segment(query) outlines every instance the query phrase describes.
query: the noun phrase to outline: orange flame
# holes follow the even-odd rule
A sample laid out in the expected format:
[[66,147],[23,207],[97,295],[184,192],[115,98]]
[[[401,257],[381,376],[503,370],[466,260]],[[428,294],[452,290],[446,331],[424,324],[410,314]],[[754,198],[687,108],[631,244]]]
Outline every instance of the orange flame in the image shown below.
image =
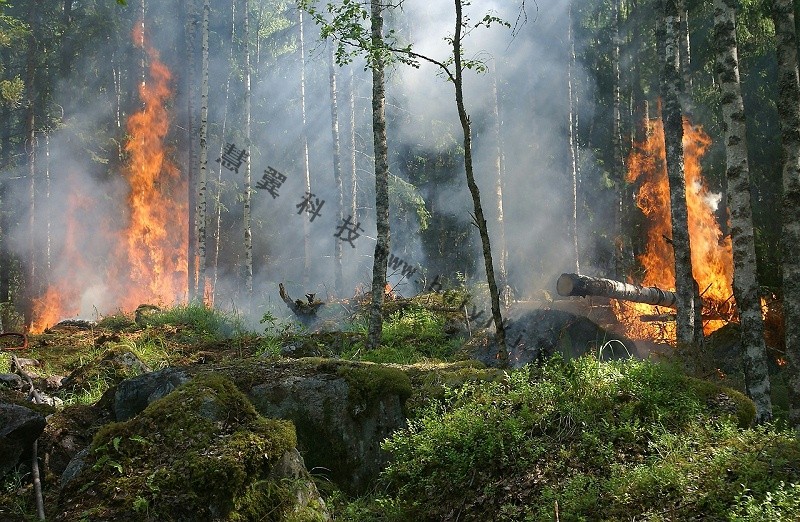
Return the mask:
[[[723,235],[714,215],[721,198],[711,193],[702,176],[700,161],[711,144],[711,140],[701,127],[693,125],[684,117],[683,132],[686,189],[693,274],[698,283],[704,302],[715,303],[715,308],[725,307],[727,311],[733,304],[732,293],[732,251],[730,237]],[[675,289],[674,258],[671,241],[672,237],[669,191],[665,159],[664,132],[660,117],[647,122],[649,139],[635,146],[628,159],[627,181],[640,183],[636,203],[648,220],[646,251],[637,258],[644,269],[643,285]],[[615,303],[615,307],[627,328],[627,334],[640,339],[661,339],[674,340],[674,326],[650,323],[641,323],[631,316],[643,314],[656,314],[663,311],[649,305]],[[704,323],[704,329],[707,334],[724,325],[723,320],[711,320]]]
[[127,127],[130,138],[125,147],[131,158],[125,176],[130,186],[128,199],[129,225],[123,232],[120,265],[128,270],[128,285],[120,295],[122,309],[132,309],[144,302],[172,303],[185,297],[187,282],[187,203],[183,196],[186,192],[186,185],[174,163],[169,159],[164,142],[169,129],[170,117],[165,106],[172,93],[170,88],[171,74],[160,60],[158,51],[148,45],[142,35],[141,25],[137,23],[132,38],[137,45],[144,45],[150,61],[150,82],[143,82],[138,90],[145,107],[128,119]]
[[[185,300],[187,284],[187,257],[188,203],[185,196],[187,187],[178,169],[171,160],[165,141],[170,126],[170,117],[166,107],[172,93],[170,88],[171,74],[159,58],[158,51],[146,44],[140,22],[133,31],[133,41],[138,46],[144,46],[150,61],[148,81],[141,84],[138,90],[144,107],[129,118],[127,125],[129,140],[125,147],[130,160],[123,174],[129,187],[124,227],[108,238],[98,232],[96,223],[82,227],[77,217],[91,212],[92,200],[77,193],[80,184],[74,182],[65,221],[66,230],[63,250],[56,255],[70,268],[65,273],[52,275],[53,282],[42,296],[34,300],[33,317],[28,331],[37,334],[65,317],[78,315],[81,305],[80,300],[87,288],[105,278],[103,289],[107,302],[103,305],[130,311],[142,303],[166,304]],[[106,239],[113,254],[104,258],[105,265],[96,260],[87,260],[78,247],[83,240],[97,242]],[[103,227],[110,228],[109,223],[102,223]],[[104,313],[112,310],[99,310]]]

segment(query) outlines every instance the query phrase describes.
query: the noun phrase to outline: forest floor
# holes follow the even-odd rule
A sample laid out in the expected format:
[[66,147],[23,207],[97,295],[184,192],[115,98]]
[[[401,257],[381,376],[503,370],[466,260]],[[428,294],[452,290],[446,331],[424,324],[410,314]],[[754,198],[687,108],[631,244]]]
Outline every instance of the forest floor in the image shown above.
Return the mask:
[[[436,398],[408,408],[409,426],[383,442],[393,461],[369,493],[353,498],[323,479],[317,484],[335,520],[754,520],[800,520],[800,440],[779,424],[752,427],[752,404],[739,392],[736,380],[712,382],[687,375],[679,360],[602,362],[591,356],[568,360],[558,356],[542,365],[486,375],[477,363],[459,379],[450,380]],[[141,309],[138,313],[109,315],[95,322],[67,321],[29,338],[28,350],[0,353],[0,372],[10,367],[11,354],[37,362],[29,367],[41,389],[62,401],[58,408],[97,404],[105,392],[133,374],[169,367],[214,364],[258,358],[279,359],[309,357],[373,362],[402,369],[413,377],[416,368],[470,359],[470,344],[459,305],[467,295],[430,294],[387,302],[382,348],[369,352],[364,349],[365,319],[356,301],[332,304],[313,331],[265,313],[261,333],[246,329],[235,316],[195,306]],[[9,520],[36,520],[28,477],[14,473],[0,482],[0,503]],[[121,351],[132,352],[147,368],[133,369],[100,362]],[[57,502],[58,477],[44,475],[45,499]]]

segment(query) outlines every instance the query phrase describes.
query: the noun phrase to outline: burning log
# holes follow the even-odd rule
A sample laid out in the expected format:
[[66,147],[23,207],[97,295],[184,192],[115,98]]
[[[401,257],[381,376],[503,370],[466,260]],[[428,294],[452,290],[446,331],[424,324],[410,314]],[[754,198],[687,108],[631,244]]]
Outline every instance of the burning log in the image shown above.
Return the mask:
[[672,308],[676,308],[676,296],[674,292],[665,290],[655,287],[643,287],[612,280],[569,273],[563,273],[557,281],[557,293],[562,296],[598,296]]

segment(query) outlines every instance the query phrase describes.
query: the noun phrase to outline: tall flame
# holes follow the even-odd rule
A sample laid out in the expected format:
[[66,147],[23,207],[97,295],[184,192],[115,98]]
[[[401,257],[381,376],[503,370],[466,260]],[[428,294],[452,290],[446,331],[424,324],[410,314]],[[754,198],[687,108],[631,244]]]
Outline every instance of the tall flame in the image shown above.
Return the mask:
[[[187,188],[179,170],[171,160],[165,140],[169,130],[170,116],[166,107],[172,94],[170,87],[171,75],[168,69],[160,60],[158,52],[146,42],[139,22],[133,32],[133,41],[138,46],[143,46],[149,58],[149,79],[138,87],[143,109],[130,116],[127,125],[129,140],[125,147],[130,159],[123,173],[129,190],[123,210],[125,225],[112,232],[114,218],[100,224],[81,222],[80,216],[92,213],[92,199],[79,193],[80,183],[71,183],[68,210],[65,217],[64,248],[56,255],[66,269],[51,275],[52,283],[41,297],[34,300],[33,317],[29,330],[38,333],[62,319],[79,313],[82,299],[91,299],[102,293],[101,304],[112,309],[99,311],[105,313],[117,309],[130,310],[143,303],[171,304],[185,299],[187,283],[187,255],[188,205],[185,195]],[[88,240],[94,244],[104,240],[108,242],[105,248],[114,253],[99,259],[88,259],[78,246]]]
[[118,265],[127,268],[129,285],[121,295],[120,306],[130,309],[145,301],[170,303],[185,296],[187,281],[187,202],[181,195],[186,194],[186,185],[174,163],[169,159],[164,142],[170,123],[169,114],[165,106],[172,93],[170,88],[171,74],[160,60],[157,50],[148,45],[142,35],[141,25],[137,23],[132,39],[139,45],[144,45],[150,61],[150,82],[143,82],[138,90],[145,107],[128,119],[127,127],[130,138],[124,149],[131,157],[125,175],[131,189],[128,197],[129,225],[123,232],[122,248],[123,256]]
[[[732,279],[733,273],[731,239],[723,235],[715,216],[720,197],[711,193],[702,176],[700,161],[711,144],[711,140],[701,127],[693,125],[684,117],[683,126],[683,138],[687,204],[693,275],[697,281],[704,301],[728,309],[733,305]],[[665,158],[664,132],[660,117],[647,122],[648,136],[646,141],[635,146],[628,159],[627,181],[640,184],[635,202],[647,218],[648,224],[646,249],[638,258],[644,270],[643,285],[675,289],[674,256],[670,239],[672,235],[669,190]],[[628,316],[624,321],[628,334],[636,338],[658,338],[664,336],[664,326],[639,324]],[[625,309],[636,314],[653,314],[658,312],[652,306],[624,304]],[[723,320],[709,320],[703,324],[707,334],[722,326]],[[667,328],[666,338],[674,340],[674,324]],[[615,303],[619,311],[623,308],[622,303]]]

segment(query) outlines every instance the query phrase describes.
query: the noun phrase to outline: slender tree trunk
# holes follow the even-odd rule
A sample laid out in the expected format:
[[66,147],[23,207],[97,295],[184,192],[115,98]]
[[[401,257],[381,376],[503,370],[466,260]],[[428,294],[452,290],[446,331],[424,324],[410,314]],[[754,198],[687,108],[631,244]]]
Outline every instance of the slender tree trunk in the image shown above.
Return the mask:
[[28,16],[31,32],[28,42],[26,70],[26,83],[25,88],[27,95],[25,117],[25,151],[27,155],[29,198],[28,245],[29,249],[26,279],[25,317],[28,324],[32,319],[33,298],[37,293],[37,280],[36,261],[38,257],[34,240],[36,233],[36,139],[35,127],[36,121],[36,112],[38,101],[36,79],[36,55],[38,46],[36,37],[38,25],[37,21],[39,5],[39,0],[31,0]]
[[[385,108],[384,58],[382,52],[376,52],[371,59],[372,82],[373,136],[374,143],[376,215],[377,239],[374,254],[372,289],[369,326],[366,344],[366,349],[375,349],[380,345],[382,330],[382,317],[388,258],[390,247],[388,178],[388,155]],[[371,0],[371,43],[373,49],[383,49],[383,29],[382,4],[380,0]]]
[[623,223],[624,206],[626,186],[622,145],[621,102],[620,47],[620,37],[619,33],[621,0],[614,0],[612,7],[612,73],[613,110],[612,133],[612,171],[616,186],[616,195],[614,219],[615,254],[615,277],[622,279],[625,271],[624,262],[624,255],[626,248],[626,242],[624,238]]
[[572,198],[571,205],[570,228],[569,232],[572,239],[573,268],[576,273],[580,273],[578,217],[578,165],[575,121],[577,117],[573,79],[575,72],[575,52],[573,28],[573,4],[571,0],[569,5],[568,36],[570,51],[570,60],[568,65],[567,76],[569,104],[569,128],[568,132],[570,153],[570,168],[571,194]]
[[714,0],[715,17],[714,38],[717,48],[716,71],[722,93],[722,104],[726,151],[727,192],[733,249],[734,273],[733,287],[741,326],[741,342],[745,365],[745,383],[749,395],[756,405],[757,421],[768,422],[772,416],[772,408],[758,283],[752,214],[750,198],[750,184],[744,107],[741,93],[735,25],[735,0]]
[[351,213],[353,217],[353,222],[358,222],[357,189],[357,169],[356,130],[355,84],[354,68],[350,66],[349,89],[350,120],[349,124],[350,136],[350,162],[351,184],[350,191],[351,199],[350,203]]
[[783,153],[782,247],[783,259],[783,304],[789,396],[789,423],[800,431],[800,247],[800,161],[800,84],[798,72],[797,41],[792,0],[772,0],[772,15],[775,26],[778,67],[778,107]]
[[[244,188],[244,238],[245,260],[245,279],[247,310],[250,311],[252,305],[253,291],[253,263],[251,217],[251,198],[252,194],[251,181],[251,161],[247,161],[245,165]],[[249,14],[249,0],[244,0],[244,30],[245,68],[245,149],[250,152],[251,144],[251,80]]]
[[195,144],[195,135],[197,127],[194,104],[196,89],[196,71],[195,52],[197,47],[196,42],[196,28],[198,19],[196,4],[196,0],[186,0],[188,30],[186,42],[187,62],[186,80],[187,84],[187,95],[188,170],[187,174],[188,190],[188,202],[189,216],[187,264],[188,278],[188,301],[194,301],[197,297],[197,257],[198,235],[197,196],[198,184],[196,169],[199,164]]
[[679,47],[681,70],[683,77],[683,88],[685,93],[691,93],[692,87],[691,62],[690,34],[689,31],[689,15],[688,8],[686,4],[686,0],[679,0],[679,7],[678,5],[680,20]]
[[677,0],[662,0],[664,8],[665,59],[661,83],[664,102],[663,113],[667,169],[670,193],[672,232],[672,240],[675,262],[675,286],[678,299],[676,340],[679,349],[688,349],[696,343],[695,330],[695,284],[692,272],[684,171],[682,110],[680,98],[682,80],[680,70],[678,39],[680,25]]
[[473,201],[475,222],[479,230],[481,238],[486,275],[490,293],[492,313],[496,329],[495,337],[498,348],[498,364],[502,367],[508,367],[508,354],[505,339],[505,326],[502,319],[497,284],[495,279],[490,242],[485,218],[483,213],[479,190],[474,178],[472,161],[470,119],[464,106],[461,53],[462,25],[462,0],[455,0],[456,15],[455,30],[453,41],[453,50],[455,74],[454,82],[456,102],[462,129],[467,182]]
[[[344,202],[341,161],[341,152],[338,117],[338,96],[336,78],[336,74],[334,52],[334,47],[331,43],[329,47],[329,78],[331,97],[331,126],[333,149],[333,160],[334,180],[337,188],[338,202],[338,219],[337,224],[341,224],[344,219]],[[342,241],[335,240],[334,262],[335,292],[338,297],[343,297],[342,248]]]
[[[306,62],[305,58],[304,31],[304,11],[298,8],[299,18],[299,29],[300,59],[301,63],[300,72],[300,100],[302,121],[301,136],[303,167],[305,186],[305,191],[310,194],[311,192],[311,185],[308,144],[308,131],[306,113],[306,104],[305,89],[306,85],[305,70]],[[303,283],[304,287],[308,287],[310,274],[311,242],[310,235],[310,221],[304,217],[303,221],[304,253],[304,258]]]
[[504,178],[503,173],[503,146],[501,134],[501,124],[497,78],[496,62],[493,62],[492,79],[493,111],[493,131],[495,143],[494,159],[495,175],[495,200],[497,207],[498,236],[499,242],[498,248],[499,258],[498,267],[500,275],[500,283],[503,302],[506,307],[510,306],[511,290],[508,282],[507,263],[507,247],[506,243],[503,201]]
[[[46,209],[51,209],[51,199],[50,154],[50,147],[49,132],[44,132],[45,144],[45,160],[44,164],[45,184],[44,204]],[[45,273],[44,275],[45,285],[49,285],[51,279],[52,245],[51,229],[52,222],[49,210],[45,215],[46,225]]]
[[[215,241],[212,262],[212,287],[211,302],[215,303],[218,275],[218,263],[219,259],[221,235],[222,193],[222,173],[223,167],[221,161],[217,173],[215,203],[215,220],[214,235]],[[220,143],[219,158],[223,155],[229,108],[230,84],[233,71],[234,55],[234,43],[236,36],[236,1],[231,2],[231,35],[228,68],[228,74],[226,79],[225,92],[225,103],[220,138]]]
[[[5,183],[0,180],[0,304],[8,302],[10,298],[11,266],[11,258],[8,246],[8,226],[7,191]],[[0,139],[0,169],[9,168],[11,159],[11,134],[12,125],[11,114],[8,104],[0,104],[0,120],[2,127]],[[0,321],[5,310],[0,306]],[[1,58],[6,59],[6,54],[0,54]]]
[[209,0],[204,0],[203,9],[202,42],[201,103],[200,126],[199,130],[200,146],[199,178],[197,188],[197,208],[196,212],[197,232],[197,292],[195,298],[201,303],[205,301],[206,259],[206,226],[207,204],[208,154],[208,145],[207,141],[208,131],[209,47],[209,23],[210,5]]

